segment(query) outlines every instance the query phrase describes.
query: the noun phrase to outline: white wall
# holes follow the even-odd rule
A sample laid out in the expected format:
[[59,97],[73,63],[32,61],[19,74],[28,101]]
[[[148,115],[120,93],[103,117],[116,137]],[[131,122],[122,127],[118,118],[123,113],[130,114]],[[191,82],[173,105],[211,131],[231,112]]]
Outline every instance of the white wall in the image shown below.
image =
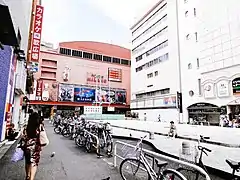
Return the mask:
[[16,35],[17,35],[18,31],[18,27],[20,29],[21,35],[22,36],[21,47],[25,52],[26,53],[27,51],[28,39],[30,23],[31,13],[32,4],[32,0],[8,0],[4,2],[6,3],[4,4],[8,5],[11,15],[13,22],[14,27]]

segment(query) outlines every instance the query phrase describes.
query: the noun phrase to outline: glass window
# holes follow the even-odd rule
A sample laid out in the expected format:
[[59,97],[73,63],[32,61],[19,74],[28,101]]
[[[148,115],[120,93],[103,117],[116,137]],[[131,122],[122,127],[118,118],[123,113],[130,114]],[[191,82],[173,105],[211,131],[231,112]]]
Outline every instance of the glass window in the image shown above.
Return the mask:
[[188,65],[188,69],[192,69],[192,64],[190,62]]
[[103,61],[107,62],[111,62],[111,60],[112,58],[108,56],[103,56]]
[[121,64],[120,63],[120,58],[113,58],[113,63]]
[[199,68],[199,58],[197,58],[197,68]]
[[102,61],[102,55],[96,54],[94,54],[94,59],[96,60],[98,60]]
[[72,51],[72,56],[78,57],[82,57],[82,52],[81,51],[73,50]]
[[188,11],[185,11],[185,17],[189,16],[188,15]]
[[93,55],[92,53],[84,52],[83,53],[83,58],[90,59],[92,59]]
[[194,8],[194,15],[196,18],[196,8]]
[[155,76],[158,76],[158,71],[156,71],[154,72]]
[[129,65],[128,60],[122,59],[121,60],[121,64],[128,65]]
[[198,34],[199,33],[195,32],[195,39],[197,43],[198,41]]
[[190,35],[188,33],[186,36],[186,40],[189,40],[190,39]]
[[201,80],[202,79],[198,79],[198,85],[199,91],[199,95],[202,95]]

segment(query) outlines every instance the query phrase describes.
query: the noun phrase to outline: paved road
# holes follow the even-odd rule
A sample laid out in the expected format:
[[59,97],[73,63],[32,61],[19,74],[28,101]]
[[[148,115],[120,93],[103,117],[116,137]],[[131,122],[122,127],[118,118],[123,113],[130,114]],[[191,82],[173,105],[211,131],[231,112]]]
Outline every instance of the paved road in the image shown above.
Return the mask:
[[[43,150],[41,159],[38,171],[36,176],[36,180],[100,180],[105,178],[109,176],[114,180],[121,180],[119,173],[108,164],[106,158],[98,159],[95,154],[89,154],[78,148],[76,146],[74,142],[63,137],[59,135],[53,134],[53,127],[47,127],[48,135],[51,143]],[[24,163],[22,162],[15,163],[9,162],[15,147],[12,147],[5,155],[0,161],[0,180],[19,180],[24,179]],[[56,153],[55,157],[51,158],[50,156],[52,152]]]
[[[111,180],[121,180],[119,172],[112,166],[113,158],[102,157],[100,159],[96,157],[96,154],[92,153],[87,153],[82,149],[77,148],[74,142],[70,140],[59,135],[53,133],[53,128],[49,126],[47,128],[48,134],[50,141],[50,145],[43,149],[41,160],[36,178],[36,180],[88,180],[99,180],[103,179],[107,177],[111,177]],[[0,161],[0,180],[17,180],[24,179],[24,162],[13,163],[9,161],[16,146],[12,146],[3,157]],[[122,154],[130,150],[119,146],[117,151]],[[176,164],[169,162],[169,167],[176,168]],[[149,146],[144,144],[144,148],[151,150],[153,149]],[[135,145],[137,141],[124,141]],[[52,151],[56,153],[55,157],[51,158]],[[213,180],[222,180],[222,179],[215,177],[214,176]],[[122,160],[118,159],[117,164],[119,165]]]

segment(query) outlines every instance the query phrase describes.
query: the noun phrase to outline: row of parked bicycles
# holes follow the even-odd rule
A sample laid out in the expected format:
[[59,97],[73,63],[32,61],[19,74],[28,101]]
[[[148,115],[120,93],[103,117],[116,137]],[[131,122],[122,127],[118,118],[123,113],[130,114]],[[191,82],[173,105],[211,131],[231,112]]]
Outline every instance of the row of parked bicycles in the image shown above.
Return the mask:
[[55,120],[53,124],[54,126],[54,131],[56,134],[60,134],[65,137],[74,140],[76,145],[81,148],[85,148],[87,152],[91,152],[96,151],[97,155],[101,156],[104,151],[105,151],[108,156],[111,156],[113,149],[112,129],[110,123],[108,123],[98,122],[98,123],[86,121],[85,119],[78,120],[74,120],[71,118],[63,118],[63,119],[56,121]]

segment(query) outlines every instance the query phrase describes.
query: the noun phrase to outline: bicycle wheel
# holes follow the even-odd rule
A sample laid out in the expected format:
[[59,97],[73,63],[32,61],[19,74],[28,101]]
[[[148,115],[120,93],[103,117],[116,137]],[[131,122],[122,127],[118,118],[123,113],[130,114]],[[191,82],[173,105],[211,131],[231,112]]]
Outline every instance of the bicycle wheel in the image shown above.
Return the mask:
[[147,171],[145,166],[140,160],[132,158],[127,158],[122,161],[120,165],[120,174],[123,180],[148,180],[149,176],[148,172]]
[[112,153],[113,149],[113,143],[112,136],[108,134],[106,139],[107,145],[106,143],[107,153]]
[[82,147],[85,146],[85,142],[86,140],[84,136],[80,134],[76,136],[78,137],[75,138],[75,142],[78,147]]
[[205,176],[198,171],[194,169],[188,168],[178,168],[177,171],[179,172],[187,178],[187,180],[206,180]]
[[160,178],[160,180],[188,180],[184,175],[177,171],[173,169],[165,169],[165,171],[164,169]]
[[92,150],[92,141],[90,136],[89,135],[86,139],[85,147],[87,152],[90,153]]
[[56,134],[60,134],[61,131],[59,127],[55,127],[54,130],[54,131]]

